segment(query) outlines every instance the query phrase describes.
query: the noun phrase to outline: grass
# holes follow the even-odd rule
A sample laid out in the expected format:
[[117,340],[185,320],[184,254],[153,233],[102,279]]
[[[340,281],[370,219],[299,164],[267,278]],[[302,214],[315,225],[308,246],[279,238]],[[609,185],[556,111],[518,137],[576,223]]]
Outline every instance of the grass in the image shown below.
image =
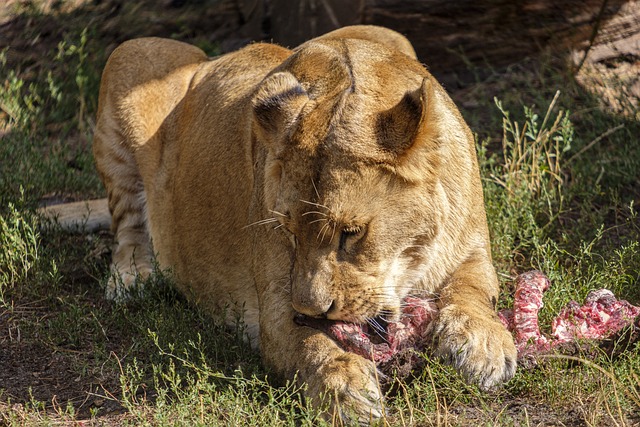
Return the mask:
[[[10,48],[0,54],[0,270],[0,357],[5,367],[0,370],[0,425],[51,425],[81,420],[92,425],[322,425],[317,412],[307,406],[295,385],[277,382],[243,341],[241,331],[228,331],[182,300],[162,274],[150,279],[146,294],[123,306],[106,302],[102,295],[109,260],[110,234],[79,236],[54,228],[39,228],[35,208],[45,201],[101,197],[104,193],[95,172],[90,148],[100,72],[109,50],[122,39],[157,32],[157,28],[133,25],[155,10],[142,3],[113,15],[105,1],[101,6],[72,8],[73,2],[46,3],[33,2],[14,5],[15,39],[32,41],[38,58],[20,56]],[[591,289],[606,287],[637,305],[640,301],[640,223],[638,213],[640,171],[639,122],[634,117],[609,114],[598,99],[579,86],[560,61],[547,57],[538,62],[525,62],[470,86],[458,97],[473,98],[476,106],[462,110],[477,136],[495,263],[505,287],[500,305],[510,305],[513,276],[534,267],[545,271],[553,282],[542,313],[543,327],[548,327],[552,316],[571,299],[581,301]],[[504,388],[486,394],[467,384],[450,368],[432,360],[413,382],[399,385],[395,395],[388,400],[389,415],[381,425],[624,425],[640,424],[640,349],[619,339],[615,351],[595,351],[570,358],[543,358],[534,369],[521,369]],[[172,14],[171,19],[180,22],[163,34],[195,42],[215,53],[215,44],[192,29],[188,16]],[[53,24],[61,29],[59,39],[41,32]]]

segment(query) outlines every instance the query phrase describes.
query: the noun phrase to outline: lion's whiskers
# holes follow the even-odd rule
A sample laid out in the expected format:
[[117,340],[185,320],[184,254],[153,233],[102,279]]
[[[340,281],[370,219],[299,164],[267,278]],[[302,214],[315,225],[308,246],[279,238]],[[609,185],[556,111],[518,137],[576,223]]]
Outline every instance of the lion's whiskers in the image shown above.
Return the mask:
[[335,235],[336,229],[336,221],[331,221],[333,225],[332,233],[331,236],[330,243],[333,242],[333,239]]
[[325,221],[329,221],[329,219],[325,218],[319,218],[321,219],[314,220],[308,223],[311,224],[318,222]]
[[308,211],[304,213],[300,216],[304,216],[312,214],[316,214],[321,215],[325,217],[329,217],[328,216],[326,213],[318,211]]
[[314,180],[312,179],[311,178],[311,182],[315,192],[317,198],[320,199],[320,195]]
[[[319,232],[317,238],[318,239],[319,239],[321,243],[323,242],[327,232],[330,226],[330,221],[327,221],[322,227]],[[322,236],[320,239],[320,235],[322,232]]]
[[370,318],[372,319],[367,319],[367,324],[372,327],[373,331],[381,338],[386,342],[388,342],[387,337],[386,331],[385,327],[380,324],[375,318]]
[[300,199],[299,201],[303,203],[318,207],[326,210],[330,212],[330,209],[325,205]]
[[275,218],[273,217],[269,218],[268,218],[256,221],[247,225],[241,228],[244,229],[258,225],[264,225],[279,221]]
[[289,216],[283,213],[273,210],[269,210],[269,212],[283,217],[288,218]]

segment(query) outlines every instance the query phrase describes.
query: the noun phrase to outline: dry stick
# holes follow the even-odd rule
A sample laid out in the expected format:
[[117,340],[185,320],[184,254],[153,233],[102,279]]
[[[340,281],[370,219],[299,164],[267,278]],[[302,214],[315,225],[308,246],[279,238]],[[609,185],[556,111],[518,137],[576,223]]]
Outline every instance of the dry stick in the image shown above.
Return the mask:
[[592,147],[603,139],[617,131],[625,127],[624,123],[617,126],[609,129],[599,136],[597,137],[568,159],[567,164],[571,163],[574,159],[581,155],[586,151]]
[[543,130],[554,107],[560,94],[560,90],[557,90],[547,110],[546,114],[540,127],[541,130]]
[[[620,416],[620,421],[624,424],[622,425],[626,424],[623,416],[617,389],[615,386],[613,391],[614,391],[616,406],[618,413],[619,418]],[[605,402],[606,404],[606,400],[605,398]]]
[[[380,397],[380,401],[382,413],[382,417],[385,426],[389,426],[388,419],[387,421],[386,415],[386,411],[384,399],[384,395],[382,392],[379,379],[378,370],[377,368],[374,368],[374,375],[378,390]],[[373,347],[371,347],[370,352],[370,356],[373,361],[374,359],[374,351]]]
[[[558,177],[555,176],[556,171],[550,159],[551,157],[546,142],[550,139],[552,134],[556,132],[558,128],[563,115],[562,109],[558,114],[551,128],[547,130],[545,128],[547,123],[556,104],[561,92],[557,90],[551,102],[548,107],[544,118],[541,124],[540,129],[536,138],[542,150],[544,150],[546,159],[550,169],[551,175],[558,180]],[[558,161],[559,151],[556,146],[556,166],[558,166]],[[534,159],[539,170],[539,165],[537,165],[537,155]],[[538,186],[541,187],[540,182]]]
[[580,70],[584,64],[587,58],[588,54],[593,46],[596,37],[599,31],[600,25],[602,21],[606,7],[608,3],[608,0],[603,0],[603,2],[596,18],[596,21],[592,29],[592,32],[589,41],[589,43],[579,64],[574,70],[574,75],[577,75]]
[[436,424],[438,427],[441,426],[441,417],[440,410],[441,404],[440,406],[439,398],[435,384],[434,378],[433,378],[430,367],[427,364],[427,372],[429,376],[434,395],[434,399],[436,403]]
[[332,7],[331,7],[330,3],[325,0],[321,0],[324,6],[326,12],[331,21],[334,26],[334,27],[338,28],[341,26],[339,21]]
[[411,403],[406,386],[401,381],[397,383],[402,390],[403,396],[409,412],[409,425],[405,420],[403,413],[403,411],[399,411],[399,415],[401,419],[401,423],[403,427],[414,424],[414,409]]
[[509,404],[505,404],[500,410],[493,418],[493,424],[491,425],[497,425],[499,421],[500,417],[502,417],[505,412],[509,406]]
[[530,427],[530,423],[528,411],[527,410],[525,405],[523,408],[524,410],[526,423],[527,427]]
[[[550,160],[553,156],[545,146],[545,148],[547,163],[550,169],[550,173],[558,182],[562,182],[562,178],[560,175],[560,158],[561,154],[558,140],[556,140],[555,153],[553,153],[555,156],[555,161]],[[556,132],[560,124],[563,115],[563,111],[560,111],[550,131],[548,132],[547,139],[549,139],[551,134]]]
[[[640,385],[640,378],[636,374],[632,372],[632,376],[637,384]],[[634,386],[633,391],[636,397],[640,400],[640,393]]]
[[[606,397],[603,396],[602,401],[602,403],[605,409],[606,414],[608,415],[613,422],[615,426],[616,427],[621,427],[619,423],[616,420],[613,414],[612,413],[608,403]],[[604,388],[601,384],[601,392],[604,393]]]
[[202,394],[199,395],[200,399],[200,420],[202,424],[203,426],[204,424],[204,407],[203,398]]
[[[601,393],[603,393],[602,402],[605,408],[606,412],[615,425],[617,427],[621,427],[619,423],[616,420],[612,412],[608,402],[606,396],[604,396],[604,386],[601,382],[600,385]],[[624,419],[622,416],[618,397],[616,388],[614,385],[614,394],[616,398],[616,401],[618,409],[619,416],[621,417],[621,421],[625,424]]]

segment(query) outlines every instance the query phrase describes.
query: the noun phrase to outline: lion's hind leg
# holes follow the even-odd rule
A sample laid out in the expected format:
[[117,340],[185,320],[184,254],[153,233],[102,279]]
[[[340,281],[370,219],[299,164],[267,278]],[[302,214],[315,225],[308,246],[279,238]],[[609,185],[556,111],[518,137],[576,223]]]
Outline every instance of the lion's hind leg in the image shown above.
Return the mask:
[[199,48],[175,41],[155,38],[145,38],[126,42],[117,48],[107,62],[102,78],[97,121],[93,147],[96,166],[108,193],[108,201],[112,219],[111,228],[115,236],[116,243],[112,258],[111,275],[107,287],[107,297],[111,299],[121,299],[127,296],[129,289],[152,272],[154,259],[147,208],[148,188],[154,188],[156,171],[159,166],[163,146],[162,129],[165,122],[187,92],[191,79],[199,64],[208,58]]
[[145,279],[151,273],[153,256],[146,218],[146,197],[141,177],[132,152],[126,144],[122,144],[123,138],[117,127],[112,124],[108,117],[101,117],[95,132],[94,149],[97,166],[108,193],[109,207],[112,218],[111,228],[114,233],[115,241],[110,274],[107,286],[107,299],[121,299],[127,296],[127,291],[135,285],[137,278]]

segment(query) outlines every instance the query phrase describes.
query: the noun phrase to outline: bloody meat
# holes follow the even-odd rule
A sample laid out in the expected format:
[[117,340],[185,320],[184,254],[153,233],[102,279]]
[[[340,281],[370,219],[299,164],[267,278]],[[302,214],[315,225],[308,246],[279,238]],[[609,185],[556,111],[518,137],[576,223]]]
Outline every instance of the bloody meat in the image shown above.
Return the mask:
[[[590,292],[582,306],[572,301],[564,307],[553,321],[550,336],[540,332],[538,314],[543,305],[543,293],[550,288],[550,280],[541,271],[531,271],[517,276],[513,308],[500,311],[498,315],[503,323],[513,334],[519,358],[530,357],[560,348],[564,344],[580,340],[597,340],[607,338],[634,324],[635,319],[640,316],[640,309],[624,300],[617,300],[611,291],[602,289]],[[402,316],[398,321],[387,323],[383,331],[380,323],[360,324],[313,318],[298,314],[295,319],[296,323],[318,329],[330,336],[344,349],[370,359],[380,365],[387,365],[400,356],[405,360],[409,351],[409,363],[415,362],[419,353],[428,349],[431,342],[431,322],[437,317],[438,309],[435,297],[409,296],[404,300]]]

